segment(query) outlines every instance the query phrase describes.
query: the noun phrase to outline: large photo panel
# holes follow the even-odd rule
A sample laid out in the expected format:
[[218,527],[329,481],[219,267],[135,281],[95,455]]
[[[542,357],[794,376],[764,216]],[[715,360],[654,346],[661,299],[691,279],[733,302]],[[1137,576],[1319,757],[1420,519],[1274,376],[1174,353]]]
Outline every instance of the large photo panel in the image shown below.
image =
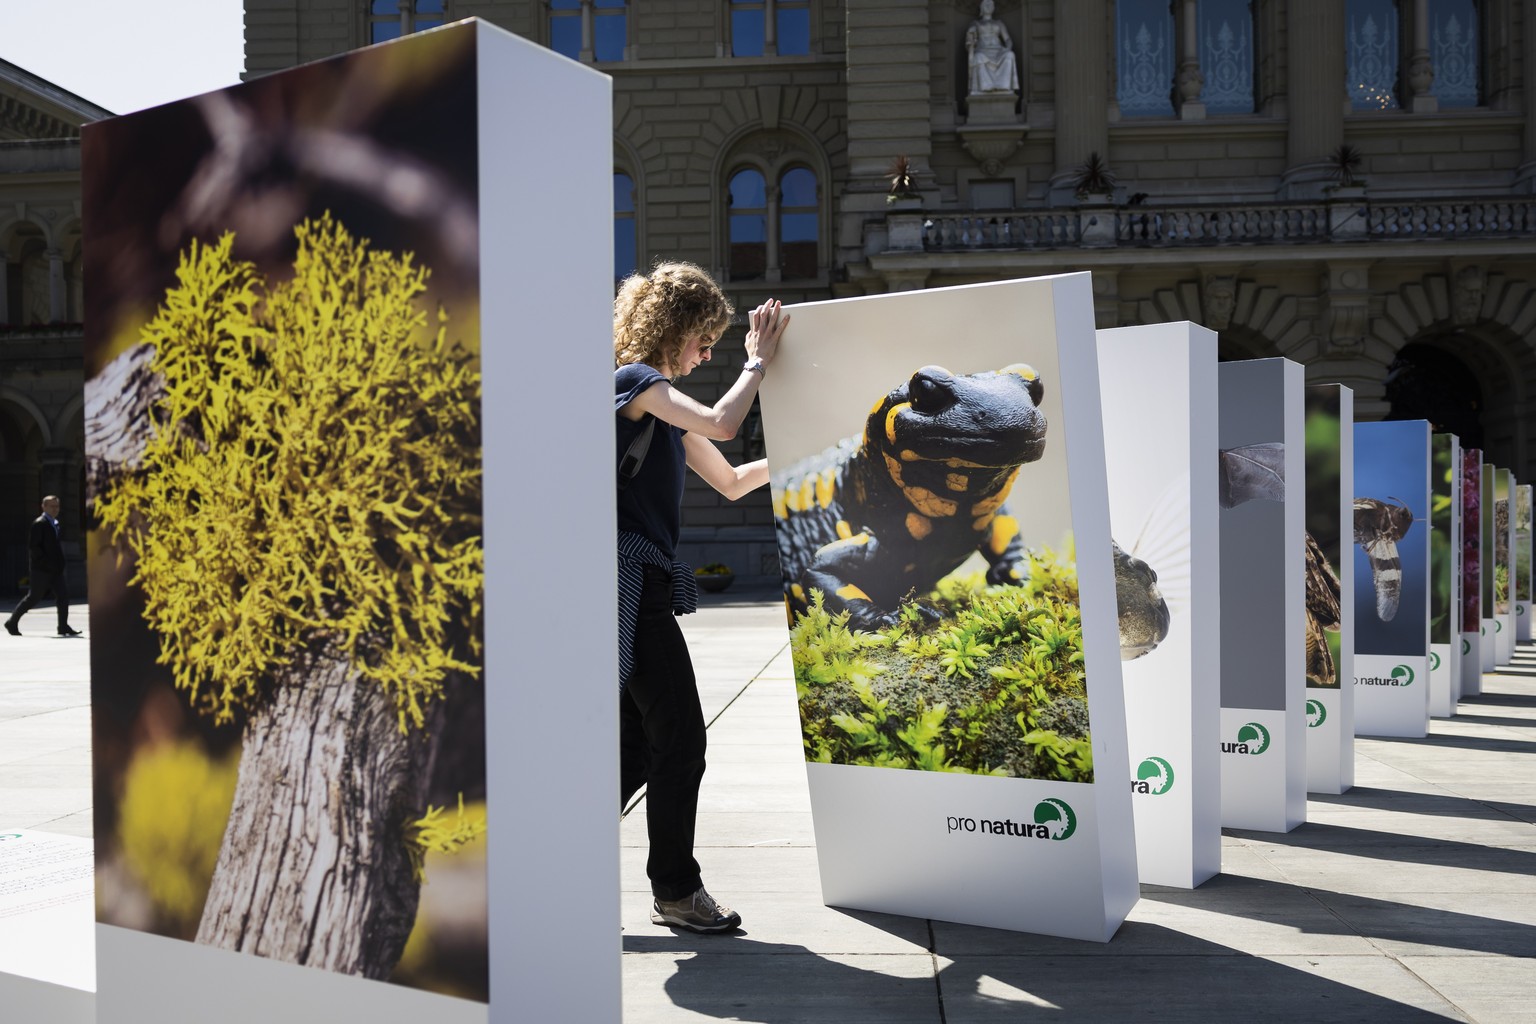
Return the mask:
[[1461,479],[1461,537],[1462,541],[1461,624],[1461,666],[1457,698],[1479,694],[1481,690],[1482,656],[1482,576],[1483,572],[1481,467],[1482,463],[1482,449],[1464,448],[1462,452]]
[[1353,679],[1353,560],[1347,557],[1352,513],[1353,441],[1353,391],[1341,384],[1317,384],[1305,389],[1306,527],[1306,581],[1305,638],[1307,791],[1339,795],[1353,785],[1354,717],[1354,688],[1341,683]]
[[1495,554],[1494,559],[1495,577],[1494,581],[1496,664],[1502,666],[1512,662],[1515,643],[1515,572],[1514,568],[1515,536],[1514,516],[1515,486],[1512,470],[1497,469],[1494,483],[1494,522]]
[[[1108,939],[1136,897],[1121,688],[1117,579],[1139,593],[1136,615],[1155,616],[1162,605],[1151,572],[1117,553],[1110,536],[1089,277],[1082,274],[799,305],[761,399],[824,898],[829,904],[1084,938]],[[1051,883],[1025,891],[1010,882],[1021,870]]]
[[1483,562],[1481,576],[1481,595],[1482,617],[1480,633],[1482,668],[1483,672],[1492,672],[1497,665],[1499,618],[1497,611],[1498,571],[1498,557],[1496,525],[1496,486],[1498,468],[1484,461],[1481,468],[1481,502],[1480,515]]
[[1432,717],[1454,716],[1459,695],[1461,627],[1460,560],[1462,551],[1460,523],[1461,503],[1461,452],[1457,435],[1436,432],[1432,438],[1430,513],[1430,712]]
[[1219,514],[1221,605],[1221,721],[1222,825],[1285,833],[1304,821],[1306,796],[1305,639],[1305,477],[1303,376],[1301,365],[1283,358],[1221,363],[1219,367]]
[[[575,211],[579,194],[607,188],[609,95],[604,78],[486,24],[463,22],[85,128],[82,146],[87,293],[86,376],[98,936],[102,1021],[315,1018],[486,1022],[492,995],[488,860],[518,863],[520,843],[491,844],[487,822],[534,820],[514,778],[503,778],[494,815],[487,755],[489,670],[497,665],[500,695],[515,693],[509,648],[539,614],[487,596],[487,551],[502,560],[501,578],[539,579],[539,604],[559,607],[580,555],[549,576],[515,555],[515,529],[556,550],[612,522],[611,488],[574,482],[573,506],[607,509],[598,523],[562,512],[568,526],[501,499],[499,530],[489,529],[493,492],[511,481],[483,455],[484,408],[514,383],[509,359],[492,375],[481,336],[494,314],[498,347],[530,329],[562,368],[602,325],[612,280],[589,251],[609,238],[608,216]],[[500,133],[536,131],[502,112],[516,85],[570,115],[561,151],[599,162],[599,172],[558,175],[559,185],[522,184]],[[582,940],[561,918],[616,922],[617,831],[607,815],[599,885],[573,875],[559,913],[537,892],[519,901],[517,915],[550,916],[543,936]],[[612,798],[613,732],[580,696],[566,706],[599,751],[568,775],[567,796],[580,806]],[[501,198],[542,190],[539,202],[566,208],[557,232],[597,242],[550,242],[537,266],[484,258],[536,222]],[[572,379],[560,416],[597,423],[612,360],[596,353]],[[616,972],[595,967],[577,999],[597,1019],[618,1007]],[[541,1006],[521,959],[496,971],[507,1008]],[[505,315],[512,295],[574,308],[559,325]],[[612,674],[612,661],[583,654],[560,663],[587,679]],[[543,653],[523,648],[516,668],[547,680]],[[499,191],[493,217],[480,201],[487,181]],[[594,426],[582,447],[612,443]],[[517,405],[555,414],[537,395]]]
[[[1167,614],[1148,617],[1133,605],[1122,619],[1122,658],[1139,876],[1142,882],[1186,888],[1197,886],[1220,871],[1219,682],[1219,550],[1217,532],[1216,337],[1213,331],[1185,322],[1097,331],[1111,520],[1114,536],[1124,552],[1153,573]],[[1188,409],[1188,416],[1170,415],[1172,409]],[[1148,422],[1160,422],[1159,430],[1147,430]]]
[[1516,641],[1529,642],[1532,638],[1531,622],[1532,606],[1532,566],[1533,544],[1532,517],[1533,485],[1517,485],[1515,490],[1514,521],[1515,546],[1513,560],[1516,630]]
[[1353,527],[1355,572],[1356,732],[1361,735],[1422,736],[1427,733],[1429,700],[1429,514],[1430,424],[1421,420],[1356,423]]

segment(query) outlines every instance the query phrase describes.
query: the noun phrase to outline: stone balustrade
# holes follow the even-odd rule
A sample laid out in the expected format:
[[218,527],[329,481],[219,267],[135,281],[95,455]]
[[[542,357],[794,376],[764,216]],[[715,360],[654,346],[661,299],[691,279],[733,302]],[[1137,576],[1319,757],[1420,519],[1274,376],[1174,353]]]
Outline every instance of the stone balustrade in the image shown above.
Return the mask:
[[1285,244],[1349,241],[1460,238],[1515,238],[1536,236],[1536,198],[1443,200],[1433,202],[1373,200],[1362,197],[1307,203],[1253,203],[1240,205],[1088,207],[1054,210],[923,214],[922,249],[931,252],[1076,248],[1080,246],[1155,247]]

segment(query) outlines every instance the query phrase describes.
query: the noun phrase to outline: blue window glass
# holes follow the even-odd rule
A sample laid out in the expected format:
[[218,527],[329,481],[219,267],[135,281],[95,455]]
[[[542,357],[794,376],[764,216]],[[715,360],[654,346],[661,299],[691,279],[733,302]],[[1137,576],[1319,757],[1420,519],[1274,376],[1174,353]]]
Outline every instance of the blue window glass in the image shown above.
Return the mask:
[[1200,62],[1205,81],[1200,98],[1211,114],[1241,114],[1254,112],[1254,57],[1252,12],[1248,0],[1204,0],[1199,6],[1198,25]]
[[614,186],[614,277],[617,282],[635,272],[637,265],[637,228],[634,214],[635,210],[634,183],[628,175],[616,171],[613,176]]
[[781,180],[781,201],[784,207],[815,207],[817,199],[817,184],[815,174],[807,168],[795,168],[788,171]]
[[1116,35],[1117,99],[1122,115],[1128,117],[1169,117],[1173,116],[1172,95],[1175,54],[1174,20],[1167,0],[1116,0]]
[[1399,40],[1398,19],[1395,0],[1346,0],[1346,88],[1354,110],[1375,110],[1394,109],[1399,106],[1397,94]]
[[765,276],[767,264],[767,220],[765,179],[761,173],[753,169],[744,169],[731,176],[729,190],[729,243],[730,277],[734,280],[758,279]]
[[552,50],[574,60],[580,59],[582,40],[582,31],[580,13],[580,0],[550,0],[549,31],[549,45]]
[[369,43],[377,43],[399,38],[401,34],[401,26],[398,20],[370,22]]
[[759,0],[731,0],[731,39],[733,56],[762,56],[765,52],[765,7]]
[[1479,34],[1478,7],[1475,0],[1431,0],[1428,6],[1430,50],[1434,76],[1431,94],[1438,98],[1440,106],[1448,108],[1478,106],[1481,101],[1480,89]]
[[776,9],[777,49],[778,55],[803,55],[810,53],[810,12],[808,3],[796,3],[791,0],[781,0]]
[[445,0],[416,0],[415,9],[415,15],[412,23],[413,31],[419,31],[441,26],[446,23]]
[[814,278],[818,272],[819,215],[817,205],[817,179],[813,172],[805,168],[791,168],[780,180],[779,263],[784,279]]
[[626,0],[596,0],[593,23],[594,39],[594,58],[597,62],[623,60],[627,34]]
[[368,42],[372,44],[399,38],[401,34],[401,27],[399,11],[399,0],[371,0],[369,9]]
[[399,0],[372,0],[371,7],[371,13],[378,15],[388,14],[395,15],[399,14]]

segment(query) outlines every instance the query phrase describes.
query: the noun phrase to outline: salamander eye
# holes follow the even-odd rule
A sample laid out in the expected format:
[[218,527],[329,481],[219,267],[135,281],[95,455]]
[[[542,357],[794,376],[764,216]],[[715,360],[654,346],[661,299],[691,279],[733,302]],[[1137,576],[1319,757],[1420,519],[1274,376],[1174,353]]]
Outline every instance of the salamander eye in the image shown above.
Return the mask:
[[909,383],[909,397],[913,407],[917,411],[930,414],[940,412],[954,404],[955,399],[952,376],[942,368],[929,366],[921,369],[913,375]]

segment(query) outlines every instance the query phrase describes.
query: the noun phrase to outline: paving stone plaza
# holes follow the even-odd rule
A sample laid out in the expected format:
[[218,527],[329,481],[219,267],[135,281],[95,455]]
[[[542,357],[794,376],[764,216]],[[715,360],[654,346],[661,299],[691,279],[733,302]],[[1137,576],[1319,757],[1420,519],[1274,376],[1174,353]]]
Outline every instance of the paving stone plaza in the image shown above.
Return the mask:
[[[745,918],[742,932],[703,937],[654,926],[649,921],[643,798],[622,823],[622,944],[625,1024],[723,1020],[787,1023],[947,1024],[1030,1019],[1125,1020],[1529,1021],[1536,984],[1536,646],[1522,646],[1512,666],[1485,678],[1483,695],[1464,700],[1455,719],[1435,720],[1426,740],[1358,739],[1356,786],[1343,796],[1310,799],[1306,824],[1286,835],[1224,830],[1222,874],[1191,891],[1143,885],[1140,901],[1112,941],[1102,945],[831,908],[822,905],[782,607],[772,592],[708,595],[699,614],[682,620],[695,656],[711,742],[699,818],[699,856],[708,886]],[[88,643],[53,637],[43,621],[23,620],[24,637],[6,638],[0,672],[0,829],[27,828],[76,835],[91,834]],[[70,619],[90,634],[89,612],[80,605]]]

